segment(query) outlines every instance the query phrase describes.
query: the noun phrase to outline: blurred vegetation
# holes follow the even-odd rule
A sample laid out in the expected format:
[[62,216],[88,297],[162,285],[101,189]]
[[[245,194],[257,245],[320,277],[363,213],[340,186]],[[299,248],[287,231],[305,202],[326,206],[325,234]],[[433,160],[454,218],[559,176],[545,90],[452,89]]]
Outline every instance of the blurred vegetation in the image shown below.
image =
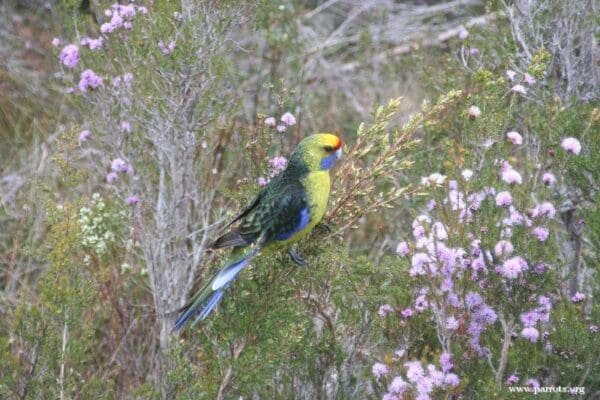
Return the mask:
[[[399,312],[413,302],[417,283],[409,274],[410,262],[394,253],[398,242],[410,237],[410,224],[436,192],[421,185],[421,177],[437,172],[463,183],[461,171],[470,167],[479,175],[469,188],[500,187],[495,161],[505,159],[524,173],[526,183],[513,194],[524,207],[551,198],[558,215],[549,225],[551,239],[543,247],[525,241],[514,244],[520,251],[553,265],[553,273],[527,294],[550,294],[554,308],[545,327],[550,339],[511,342],[505,372],[498,382],[486,359],[473,356],[464,337],[454,343],[454,371],[461,379],[459,387],[433,392],[432,398],[512,398],[505,382],[510,374],[537,379],[542,386],[585,386],[587,399],[600,394],[600,335],[591,328],[600,324],[600,307],[596,301],[600,286],[600,192],[600,109],[587,88],[581,98],[571,84],[579,75],[560,76],[564,50],[541,45],[527,59],[503,3],[495,1],[370,1],[228,2],[192,1],[147,3],[148,14],[138,11],[131,29],[107,34],[101,50],[93,51],[79,44],[83,37],[101,37],[100,27],[109,20],[110,1],[78,2],[69,0],[40,6],[32,1],[0,4],[0,79],[0,397],[13,399],[80,398],[167,398],[354,399],[381,398],[408,359],[436,364],[442,349],[433,314],[424,311],[407,320]],[[302,137],[317,131],[337,132],[344,138],[347,158],[334,172],[327,228],[320,228],[298,249],[310,265],[297,268],[284,253],[257,260],[235,283],[214,316],[178,337],[164,334],[189,292],[219,267],[227,254],[206,251],[204,243],[215,237],[221,224],[254,196],[273,156],[288,156]],[[102,89],[69,93],[87,67],[104,77]],[[59,52],[68,43],[78,44],[81,56],[76,69],[60,65]],[[115,184],[106,181],[112,162],[117,156],[132,164],[134,174],[121,174]],[[267,116],[278,118],[289,111],[299,122],[282,133],[264,124]],[[484,341],[497,358],[503,331],[498,321],[488,328]],[[579,138],[584,150],[577,157],[559,148],[563,137]],[[511,300],[498,292],[495,299],[486,299],[495,310],[510,312]],[[483,229],[496,220],[497,209],[483,209],[477,226]],[[160,245],[167,249],[170,262],[157,266],[151,253]],[[395,373],[377,379],[370,369],[378,361]],[[540,175],[551,170],[559,181],[553,188],[542,185]],[[523,136],[523,146],[508,144],[505,133],[515,130]],[[543,12],[540,23],[551,24],[565,9]],[[112,80],[133,73],[131,88],[121,87]],[[395,308],[390,316],[377,315],[383,303]],[[164,210],[159,208],[162,184],[168,187]],[[91,140],[77,140],[82,129],[91,130]],[[582,303],[569,300],[578,291],[587,295]],[[142,198],[139,204],[126,204],[132,193]],[[536,79],[532,85],[521,82],[526,72]],[[477,118],[468,114],[471,105],[480,108]],[[50,43],[55,36],[64,42],[56,49]],[[517,79],[512,81],[505,71],[516,69]],[[525,96],[510,89],[524,84]],[[160,217],[179,226],[159,225]],[[168,232],[164,243],[151,241]],[[169,53],[159,47],[175,42]]]

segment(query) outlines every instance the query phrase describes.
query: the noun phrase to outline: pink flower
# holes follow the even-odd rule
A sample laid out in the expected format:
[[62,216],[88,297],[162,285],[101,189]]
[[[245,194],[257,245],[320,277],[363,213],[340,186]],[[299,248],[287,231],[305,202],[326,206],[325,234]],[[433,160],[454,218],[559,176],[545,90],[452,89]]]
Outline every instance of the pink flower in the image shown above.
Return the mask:
[[538,214],[534,216],[538,216],[540,217],[545,216],[549,218],[553,218],[555,216],[556,210],[553,204],[549,202],[544,202],[540,204],[534,209],[534,214]]
[[405,241],[398,243],[396,250],[396,254],[402,256],[406,256],[409,254],[410,250],[408,245],[406,241]]
[[116,173],[115,172],[111,172],[107,174],[106,179],[108,183],[111,183],[117,180],[118,177]]
[[501,179],[505,182],[509,184],[521,184],[522,182],[522,178],[520,174],[515,170],[511,168],[503,171],[502,171],[501,175]]
[[414,313],[412,309],[410,308],[406,308],[401,311],[401,314],[403,318],[410,318]]
[[520,145],[523,143],[523,139],[521,135],[517,132],[515,131],[511,131],[506,134],[506,136],[508,141],[515,145]]
[[158,43],[158,47],[162,54],[167,55],[171,54],[175,49],[176,47],[176,42],[173,40],[168,43],[168,45],[165,45],[163,41],[159,41]]
[[264,177],[260,177],[258,178],[257,179],[257,184],[262,187],[263,186],[264,186],[268,183],[266,179]]
[[435,209],[436,207],[436,203],[434,199],[430,199],[427,203],[426,208],[427,206],[427,210],[431,211]]
[[582,293],[578,292],[577,292],[570,299],[572,303],[578,303],[582,302],[586,299],[586,295]]
[[126,73],[122,76],[117,76],[113,78],[112,83],[115,88],[118,88],[122,86],[127,88],[131,88],[131,84],[133,80],[133,74],[131,73]]
[[416,383],[420,381],[425,377],[425,373],[422,367],[421,362],[417,361],[411,361],[404,364],[407,369],[406,375],[408,380],[413,383]]
[[415,277],[413,276],[418,276],[425,275],[426,273],[424,266],[431,261],[430,257],[425,253],[419,252],[421,253],[416,253],[412,256],[411,263],[411,267],[409,271],[409,275]]
[[539,337],[539,332],[536,328],[530,327],[525,327],[521,332],[521,336],[534,343],[536,342]]
[[508,255],[512,253],[514,249],[514,248],[511,242],[506,240],[501,240],[495,245],[494,250],[495,254],[499,257],[503,255]]
[[547,228],[541,227],[537,227],[533,229],[532,234],[541,242],[543,242],[547,240],[549,236],[549,231]]
[[506,191],[502,191],[497,194],[495,200],[497,206],[507,206],[511,205],[513,200],[511,195],[510,192]]
[[429,307],[429,304],[426,298],[425,294],[418,295],[414,302],[415,311],[420,312],[421,312],[425,310]]
[[124,22],[123,18],[117,13],[113,13],[110,23],[110,24],[113,28],[113,31],[123,26],[123,22]]
[[388,304],[384,304],[380,306],[378,312],[379,316],[384,317],[389,313],[394,311],[394,308],[390,305]]
[[289,113],[291,112],[285,112],[281,117],[281,122],[282,122],[287,126],[292,126],[296,124],[296,119],[293,114]]
[[599,329],[597,325],[590,325],[589,328],[590,333],[596,334],[597,332],[598,334]]
[[533,388],[539,388],[540,386],[538,380],[531,378],[525,381],[525,385],[530,387]]
[[277,125],[276,129],[278,133],[283,133],[285,132],[287,128],[286,125],[282,124],[278,124],[280,125]]
[[157,46],[161,52],[165,55],[167,55],[170,53],[162,40],[157,43]]
[[264,125],[268,127],[275,127],[277,122],[276,123],[276,119],[273,117],[266,117],[264,121]]
[[79,140],[80,142],[84,142],[90,139],[91,134],[89,130],[84,130],[80,132],[79,136]]
[[449,372],[453,367],[452,358],[450,354],[446,352],[443,352],[440,356],[439,361],[440,359],[440,364],[442,368],[442,371],[445,373]]
[[96,89],[102,85],[102,78],[94,73],[91,69],[87,69],[82,72],[78,86],[81,91],[85,92],[89,89]]
[[104,34],[112,33],[116,28],[110,22],[106,22],[100,25],[100,32]]
[[473,309],[483,304],[484,303],[483,299],[480,294],[479,294],[475,292],[468,292],[466,296],[465,297],[465,305],[466,303],[468,309]]
[[111,169],[116,172],[124,172],[127,164],[125,161],[120,158],[115,158],[111,163]]
[[136,12],[135,8],[133,4],[129,4],[129,5],[122,6],[120,9],[120,12],[121,16],[122,16],[129,19],[133,18],[135,16]]
[[121,122],[120,127],[121,132],[127,133],[131,133],[132,132],[132,128],[130,122],[126,121],[122,121],[124,122]]
[[527,269],[527,263],[521,256],[516,256],[504,261],[502,265],[497,268],[497,270],[500,274],[506,278],[510,279],[514,279],[518,277],[520,273]]
[[468,116],[470,120],[474,120],[480,117],[481,113],[481,110],[476,105],[472,105],[468,110]]
[[131,87],[131,84],[133,80],[133,74],[129,72],[123,75],[123,81],[124,85],[128,87],[128,88]]
[[408,383],[403,380],[400,376],[396,376],[392,381],[388,387],[388,391],[391,393],[398,394],[402,394],[408,387]]
[[556,182],[556,178],[555,178],[554,174],[553,174],[549,172],[545,172],[542,177],[542,181],[545,185],[549,186],[553,186]]
[[81,40],[80,43],[82,46],[86,46],[91,50],[96,50],[101,48],[104,42],[104,38],[100,37],[96,39],[92,39],[87,37]]
[[52,46],[57,47],[61,46],[62,42],[62,39],[56,37],[54,38],[53,38],[51,42]]
[[461,40],[465,40],[469,35],[469,33],[467,29],[463,26],[461,26],[457,35],[457,37]]
[[475,56],[479,54],[479,49],[476,47],[470,47],[469,49],[469,53],[471,56]]
[[69,44],[63,48],[59,56],[59,58],[63,65],[69,68],[74,68],[77,64],[79,60],[80,56],[79,54],[79,50],[77,46],[72,44]]
[[129,205],[135,205],[139,203],[140,203],[141,199],[136,195],[131,195],[133,196],[129,196],[126,200],[126,204]]
[[270,167],[277,171],[281,171],[285,169],[287,165],[288,161],[285,157],[280,156],[274,158],[269,161]]
[[524,95],[527,93],[527,89],[522,85],[519,84],[512,86],[511,91]]
[[451,316],[446,319],[446,328],[451,331],[458,329],[459,325],[459,321],[453,316]]
[[508,377],[510,378],[507,378],[506,383],[507,385],[511,386],[518,382],[519,381],[519,377],[517,375],[513,374]]
[[513,81],[516,75],[516,72],[512,70],[507,70],[505,73],[508,79],[512,81]]
[[460,384],[460,380],[458,376],[457,375],[453,373],[448,373],[450,374],[446,374],[444,378],[444,383],[450,386],[456,387]]
[[536,310],[532,310],[521,314],[520,317],[521,322],[523,323],[524,327],[533,327],[537,322],[540,318],[539,314]]
[[561,143],[561,147],[566,151],[573,154],[577,155],[580,153],[581,149],[581,145],[579,141],[575,138],[571,137],[566,137]]
[[536,83],[536,79],[531,75],[527,73],[525,73],[524,76],[524,82],[530,86],[535,84]]
[[377,378],[380,378],[388,373],[389,371],[388,367],[385,364],[377,362],[372,367],[372,371],[373,375]]

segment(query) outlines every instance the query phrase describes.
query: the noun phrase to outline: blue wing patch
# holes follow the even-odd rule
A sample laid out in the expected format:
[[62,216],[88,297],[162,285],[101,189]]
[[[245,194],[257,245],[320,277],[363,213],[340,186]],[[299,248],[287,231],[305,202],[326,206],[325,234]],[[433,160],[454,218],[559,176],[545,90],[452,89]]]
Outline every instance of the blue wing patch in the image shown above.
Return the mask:
[[300,220],[297,226],[291,231],[278,234],[275,238],[282,241],[290,238],[297,233],[303,229],[309,224],[310,220],[309,208],[305,206],[300,212]]

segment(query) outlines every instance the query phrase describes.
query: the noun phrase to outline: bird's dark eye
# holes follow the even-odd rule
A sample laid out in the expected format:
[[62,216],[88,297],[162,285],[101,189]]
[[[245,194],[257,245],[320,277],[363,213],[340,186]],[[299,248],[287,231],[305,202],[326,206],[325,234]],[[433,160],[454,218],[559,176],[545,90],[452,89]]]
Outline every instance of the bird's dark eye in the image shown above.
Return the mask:
[[324,150],[327,152],[331,152],[335,149],[331,146],[327,145],[328,146],[324,146]]

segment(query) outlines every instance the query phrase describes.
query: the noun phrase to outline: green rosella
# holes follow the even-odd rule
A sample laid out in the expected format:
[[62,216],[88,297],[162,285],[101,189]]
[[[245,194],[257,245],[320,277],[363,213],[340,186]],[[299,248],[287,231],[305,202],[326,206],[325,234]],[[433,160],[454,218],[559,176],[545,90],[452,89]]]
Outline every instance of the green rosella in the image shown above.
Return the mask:
[[239,273],[258,255],[288,249],[294,262],[302,265],[306,262],[291,249],[292,245],[312,231],[322,218],[326,210],[330,189],[329,170],[342,155],[342,140],[333,134],[323,133],[309,136],[302,140],[293,153],[285,170],[271,180],[242,212],[229,223],[224,229],[239,221],[239,226],[218,238],[211,248],[235,247],[231,257],[221,270],[214,275],[203,288],[194,295],[186,306],[181,309],[181,314],[175,323],[174,330],[181,330],[191,318],[195,317],[193,325],[206,318],[222,298],[224,293]]

